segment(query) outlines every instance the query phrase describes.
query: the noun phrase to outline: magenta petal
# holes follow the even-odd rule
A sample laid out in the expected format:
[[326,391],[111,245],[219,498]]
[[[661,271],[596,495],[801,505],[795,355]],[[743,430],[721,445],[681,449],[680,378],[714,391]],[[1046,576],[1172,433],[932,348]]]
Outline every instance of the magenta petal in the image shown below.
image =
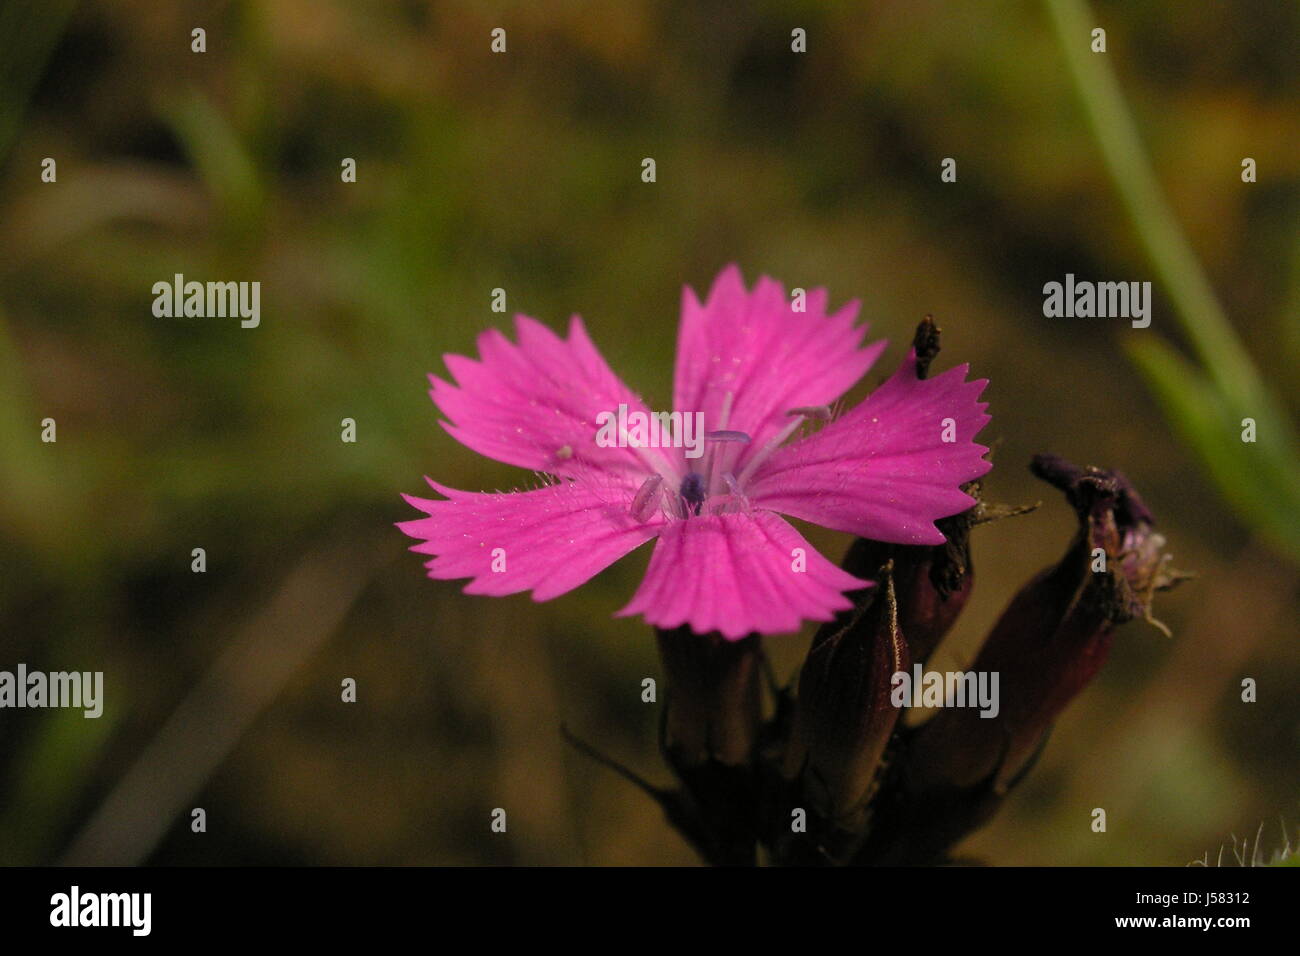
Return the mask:
[[516,321],[519,342],[517,346],[498,330],[488,330],[479,336],[480,361],[452,354],[444,357],[455,384],[431,375],[431,398],[447,417],[446,430],[469,448],[499,461],[542,472],[575,477],[598,472],[622,477],[628,484],[642,480],[650,470],[636,451],[628,448],[604,448],[596,446],[596,414],[627,404],[630,410],[647,410],[638,397],[612,372],[587,335],[580,318],[572,317],[567,341],[534,319],[518,314]]
[[[723,428],[745,432],[753,439],[740,453],[735,466],[737,471],[790,421],[785,412],[795,407],[827,405],[835,401],[862,377],[886,345],[882,342],[860,348],[867,329],[854,324],[859,303],[853,302],[828,316],[826,290],[814,288],[807,293],[806,311],[796,313],[782,284],[761,276],[752,292],[746,289],[739,268],[731,264],[716,278],[705,303],[701,305],[691,288],[684,289],[675,374],[674,409],[705,412],[705,427],[711,431]],[[728,393],[732,394],[730,414],[724,424],[723,413]]]
[[[972,440],[989,419],[978,399],[987,381],[964,382],[968,367],[963,365],[926,380],[916,378],[914,352],[894,375],[860,405],[812,435],[784,447],[759,466],[746,491],[756,505],[874,540],[913,544],[939,544],[944,540],[933,521],[969,508],[974,501],[957,487],[986,473],[992,466],[982,457],[988,450]],[[945,421],[950,419],[952,442],[945,442]]]
[[[845,572],[820,555],[791,525],[770,511],[699,516],[666,524],[659,535],[646,575],[634,597],[618,616],[642,613],[650,624],[667,630],[685,625],[697,633],[718,632],[735,641],[751,633],[789,633],[797,630],[803,620],[825,621],[852,605],[843,592],[871,585]],[[795,549],[802,549],[806,570],[795,570],[799,557]]]
[[406,495],[406,500],[428,516],[398,523],[402,532],[423,542],[410,550],[437,556],[425,564],[432,579],[472,578],[464,592],[496,596],[531,590],[536,601],[548,600],[577,587],[660,531],[662,515],[649,522],[636,521],[629,512],[630,495],[618,483],[564,481],[533,490],[505,493],[475,493],[451,489],[430,481],[430,485],[447,500],[430,500]]

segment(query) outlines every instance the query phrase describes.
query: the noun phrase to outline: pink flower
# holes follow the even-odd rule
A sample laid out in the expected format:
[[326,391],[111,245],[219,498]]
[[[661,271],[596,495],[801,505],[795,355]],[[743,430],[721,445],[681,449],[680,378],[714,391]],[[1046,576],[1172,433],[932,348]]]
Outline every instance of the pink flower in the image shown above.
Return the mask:
[[[473,493],[429,482],[442,499],[405,498],[426,515],[397,525],[420,542],[410,550],[435,557],[425,564],[432,579],[471,578],[464,593],[500,596],[529,590],[537,601],[552,599],[580,585],[651,538],[658,538],[644,580],[620,616],[640,613],[655,627],[720,633],[733,641],[751,633],[792,633],[805,620],[824,621],[852,605],[844,592],[870,586],[819,555],[782,514],[870,539],[909,544],[941,544],[945,539],[933,523],[974,504],[959,487],[991,468],[974,437],[989,419],[979,398],[986,381],[965,382],[966,365],[922,380],[913,350],[894,375],[854,409],[831,421],[829,406],[863,376],[886,346],[883,341],[863,347],[866,327],[855,326],[857,301],[828,315],[825,289],[810,290],[804,311],[795,311],[781,284],[764,276],[750,292],[734,264],[719,274],[704,304],[684,288],[672,410],[702,413],[707,433],[700,458],[674,447],[606,447],[596,441],[600,413],[651,411],[609,368],[574,315],[566,340],[523,314],[516,317],[518,344],[494,329],[479,336],[480,361],[450,354],[444,358],[455,384],[431,375],[431,398],[448,419],[442,426],[461,443],[486,456],[549,476],[541,488],[504,493]],[[820,429],[794,439],[809,419],[826,421]]]

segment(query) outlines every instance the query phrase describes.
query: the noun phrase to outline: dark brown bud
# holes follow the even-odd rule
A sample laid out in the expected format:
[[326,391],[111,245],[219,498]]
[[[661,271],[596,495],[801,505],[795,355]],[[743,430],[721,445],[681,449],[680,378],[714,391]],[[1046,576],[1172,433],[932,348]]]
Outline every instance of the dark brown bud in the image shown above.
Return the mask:
[[[944,544],[932,546],[899,545],[859,538],[853,542],[843,564],[845,569],[858,576],[870,578],[886,563],[893,562],[899,628],[906,637],[911,661],[923,664],[939,645],[964,608],[974,586],[974,571],[971,559],[970,532],[978,512],[973,509],[938,521],[937,526],[947,539]],[[963,489],[978,496],[978,482]],[[862,603],[871,599],[871,591],[858,595]]]
[[874,598],[856,618],[843,626],[826,626],[818,632],[800,673],[794,724],[784,761],[782,776],[798,784],[791,789],[792,799],[802,802],[808,815],[808,840],[802,856],[837,863],[848,860],[867,827],[869,806],[882,760],[901,712],[889,701],[892,675],[909,667],[907,644],[898,626],[898,609],[889,565],[880,572]]
[[1110,647],[1116,626],[1137,617],[1149,620],[1152,593],[1174,586],[1183,576],[1169,570],[1162,537],[1154,532],[1151,514],[1126,478],[1118,472],[1076,467],[1052,456],[1037,456],[1031,470],[1063,491],[1079,516],[1079,531],[1060,563],[1041,572],[1017,594],[990,633],[971,668],[977,674],[998,674],[999,698],[996,716],[986,717],[976,708],[946,708],[911,735],[891,786],[889,817],[868,851],[875,862],[926,862],[990,815],[1007,792],[1031,766],[1058,715],[1098,672]]
[[927,377],[930,364],[940,351],[940,340],[941,330],[936,326],[932,315],[927,314],[919,324],[914,334],[913,348],[917,357],[916,369],[918,378],[923,379]]

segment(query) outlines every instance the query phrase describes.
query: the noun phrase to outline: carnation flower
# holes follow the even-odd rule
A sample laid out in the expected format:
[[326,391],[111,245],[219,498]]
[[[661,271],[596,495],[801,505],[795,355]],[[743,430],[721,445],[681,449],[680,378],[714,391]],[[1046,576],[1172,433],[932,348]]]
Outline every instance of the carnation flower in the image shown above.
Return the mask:
[[960,488],[991,468],[974,437],[989,419],[979,398],[986,381],[966,381],[967,365],[926,378],[913,348],[895,373],[856,408],[834,418],[830,407],[868,371],[887,343],[863,344],[867,329],[856,324],[857,301],[828,314],[825,289],[810,290],[797,310],[781,284],[763,276],[750,291],[734,264],[718,275],[703,305],[689,288],[684,289],[673,393],[673,413],[703,414],[704,453],[694,458],[682,447],[647,447],[644,441],[597,442],[597,433],[617,410],[651,416],[650,408],[611,371],[575,315],[564,339],[527,315],[516,316],[517,344],[495,329],[479,336],[479,360],[450,354],[445,360],[454,382],[431,376],[431,397],[447,419],[442,426],[461,443],[485,456],[543,475],[541,487],[502,493],[463,492],[427,479],[441,499],[406,497],[424,516],[398,524],[413,539],[432,579],[469,579],[465,593],[497,596],[528,591],[539,602],[567,593],[650,539],[657,539],[644,580],[620,615],[640,614],[658,629],[685,628],[737,640],[748,634],[793,633],[804,620],[825,621],[853,605],[845,594],[873,583],[846,572],[815,551],[787,517],[873,540],[911,545],[937,545],[946,541],[934,522],[970,508],[974,500]]

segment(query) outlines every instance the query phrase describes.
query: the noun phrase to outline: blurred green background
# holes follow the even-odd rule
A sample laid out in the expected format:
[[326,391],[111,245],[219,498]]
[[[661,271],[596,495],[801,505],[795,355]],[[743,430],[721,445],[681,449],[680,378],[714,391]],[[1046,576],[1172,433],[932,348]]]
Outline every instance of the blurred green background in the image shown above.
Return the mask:
[[[105,671],[105,717],[42,710],[0,713],[0,863],[669,864],[695,860],[648,799],[562,743],[560,723],[656,782],[668,782],[655,750],[658,706],[640,702],[640,681],[660,671],[645,623],[610,618],[636,588],[649,548],[553,603],[461,596],[457,582],[430,582],[393,522],[411,516],[398,493],[423,491],[423,474],[464,489],[512,488],[532,477],[464,450],[439,428],[423,377],[507,317],[490,312],[491,289],[555,328],[578,311],[612,366],[656,408],[668,407],[680,286],[705,287],[725,263],[863,303],[862,316],[894,344],[853,401],[893,368],[918,318],[932,312],[945,332],[940,366],[968,360],[989,383],[992,500],[1045,507],[976,532],[977,589],[962,621],[931,666],[962,668],[1012,592],[1063,551],[1074,524],[1069,508],[1025,469],[1039,450],[1127,471],[1157,514],[1179,566],[1200,576],[1155,604],[1173,639],[1139,623],[1122,628],[1101,678],[1062,718],[1036,772],[962,854],[999,864],[1184,864],[1265,823],[1265,851],[1300,826],[1300,585],[1273,522],[1240,519],[1125,354],[1140,337],[1193,351],[1092,133],[1048,6],[1035,2],[343,2],[339,0],[168,3],[5,0],[0,18],[0,666]],[[1089,23],[1108,29],[1108,53],[1163,192],[1262,380],[1293,417],[1300,401],[1300,69],[1300,6],[1275,0],[1208,4],[1137,0],[1095,4]],[[1070,271],[1082,278],[1157,282],[1153,325],[1139,332],[1121,320],[1043,319],[1041,286]],[[153,317],[151,285],[180,271],[188,278],[261,281],[262,323]],[[793,675],[809,633],[768,641],[778,675]],[[811,540],[837,560],[848,539],[814,532]],[[1258,679],[1259,703],[1240,703],[1240,680]],[[488,831],[493,807],[509,811],[508,834]],[[1242,157],[1257,159],[1259,183],[1240,181]],[[1091,832],[1091,808],[1107,808],[1109,832]],[[958,182],[940,183],[942,158],[957,158]],[[489,51],[492,28],[507,29],[507,54]],[[58,183],[40,182],[42,158],[57,159]],[[808,53],[789,52],[793,28],[807,30]],[[44,417],[57,419],[58,443],[40,443]],[[207,833],[190,832],[192,807],[207,810]],[[342,158],[357,159],[357,183],[340,182]],[[358,681],[358,703],[339,702],[345,677]],[[342,418],[357,420],[358,442],[340,442]],[[192,28],[207,30],[207,53],[190,52]],[[194,547],[207,549],[207,573],[190,572]],[[640,182],[645,156],[656,158],[658,182]]]

